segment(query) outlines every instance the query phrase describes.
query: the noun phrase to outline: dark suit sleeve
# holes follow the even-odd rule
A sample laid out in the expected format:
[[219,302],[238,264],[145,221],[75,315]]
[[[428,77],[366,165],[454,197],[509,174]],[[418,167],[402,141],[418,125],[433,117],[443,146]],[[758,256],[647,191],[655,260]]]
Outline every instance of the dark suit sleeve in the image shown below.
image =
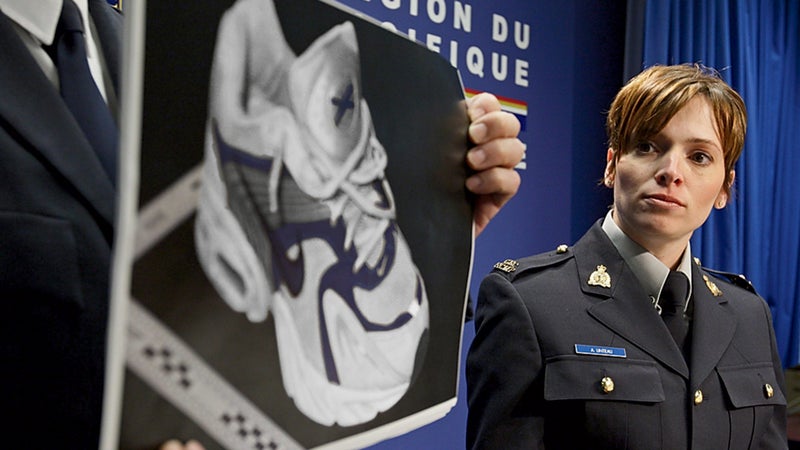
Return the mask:
[[536,387],[542,367],[540,350],[528,311],[515,287],[499,273],[492,273],[484,280],[480,289],[475,318],[476,336],[469,350],[466,365],[468,403],[467,448],[507,449],[520,448],[530,449],[543,447],[543,418],[536,413],[537,405],[542,405]]
[[[787,411],[785,405],[774,406],[774,413],[767,430],[757,448],[764,449],[783,449],[787,448]],[[779,388],[787,398],[784,377],[781,360],[778,354],[774,329],[770,312],[767,303],[762,300],[768,331],[770,337],[771,353],[776,378],[779,384]]]

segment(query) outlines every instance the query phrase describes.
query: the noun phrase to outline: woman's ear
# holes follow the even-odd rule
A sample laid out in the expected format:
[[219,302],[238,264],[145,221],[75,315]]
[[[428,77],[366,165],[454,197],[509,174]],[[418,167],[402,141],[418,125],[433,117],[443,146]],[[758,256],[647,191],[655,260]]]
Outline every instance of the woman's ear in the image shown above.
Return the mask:
[[715,201],[714,206],[717,209],[722,209],[726,206],[727,202],[727,194],[724,192],[720,192],[720,193]]
[[729,174],[728,180],[725,186],[721,190],[715,201],[714,206],[717,209],[723,209],[727,204],[729,197],[735,178],[735,170],[731,170]]
[[614,150],[609,147],[607,151],[607,164],[605,169],[603,181],[605,186],[609,188],[613,188],[615,175],[615,167]]

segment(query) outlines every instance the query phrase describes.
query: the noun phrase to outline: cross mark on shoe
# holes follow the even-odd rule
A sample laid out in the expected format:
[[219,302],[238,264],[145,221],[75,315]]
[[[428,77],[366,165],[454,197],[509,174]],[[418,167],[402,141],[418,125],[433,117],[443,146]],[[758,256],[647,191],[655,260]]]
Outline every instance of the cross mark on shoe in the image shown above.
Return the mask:
[[353,94],[354,88],[352,83],[349,83],[340,97],[333,97],[331,100],[332,104],[336,107],[336,113],[334,119],[336,125],[338,127],[344,115],[348,109],[354,109]]

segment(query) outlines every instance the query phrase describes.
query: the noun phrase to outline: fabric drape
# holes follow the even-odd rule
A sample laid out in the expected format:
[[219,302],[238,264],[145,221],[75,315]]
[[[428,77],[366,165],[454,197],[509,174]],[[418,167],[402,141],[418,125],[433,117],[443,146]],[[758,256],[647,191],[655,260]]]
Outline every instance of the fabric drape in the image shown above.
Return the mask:
[[719,0],[698,2],[675,0],[648,0],[645,14],[643,56],[643,65],[687,63],[701,63],[719,70],[723,78],[742,95],[747,106],[749,119],[744,152],[736,167],[735,193],[725,210],[713,212],[705,225],[692,238],[693,251],[707,267],[745,274],[770,306],[780,354],[785,368],[800,364],[800,182],[796,179],[800,173],[800,76],[800,2],[793,0]]

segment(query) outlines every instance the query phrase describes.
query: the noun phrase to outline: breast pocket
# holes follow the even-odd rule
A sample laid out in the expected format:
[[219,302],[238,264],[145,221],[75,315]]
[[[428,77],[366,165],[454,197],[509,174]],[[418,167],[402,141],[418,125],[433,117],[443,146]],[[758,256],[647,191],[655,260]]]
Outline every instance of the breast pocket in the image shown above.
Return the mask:
[[15,310],[35,309],[54,306],[83,309],[83,300],[75,237],[68,221],[39,215],[0,211],[0,298],[5,308],[10,308]]
[[561,356],[548,361],[545,370],[545,400],[576,400],[623,401],[641,403],[655,403],[664,401],[665,397],[661,380],[656,363],[649,361],[593,357]]
[[727,367],[718,369],[723,389],[728,400],[731,429],[731,442],[738,442],[742,443],[757,442],[767,429],[770,421],[774,415],[776,407],[786,406],[787,402],[776,378],[773,365],[769,362],[752,365]]
[[592,443],[592,448],[659,448],[661,440],[661,405],[665,398],[664,388],[657,365],[653,361],[610,358],[606,357],[584,357],[565,355],[547,361],[544,380],[544,398],[558,409],[566,412],[564,419],[575,422],[575,433],[585,433],[585,440]]

